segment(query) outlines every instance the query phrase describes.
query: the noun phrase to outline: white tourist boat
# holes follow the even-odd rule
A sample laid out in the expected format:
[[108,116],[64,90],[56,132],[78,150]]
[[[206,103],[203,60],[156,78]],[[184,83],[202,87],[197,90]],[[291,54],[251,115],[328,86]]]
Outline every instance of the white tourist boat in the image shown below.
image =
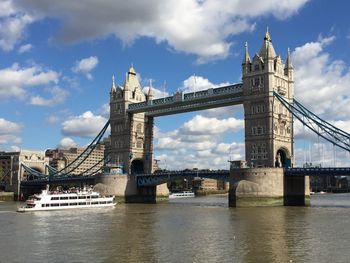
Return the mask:
[[97,192],[90,190],[85,190],[81,191],[79,190],[62,192],[54,191],[49,191],[48,186],[47,189],[43,190],[41,194],[37,194],[30,196],[23,206],[17,209],[18,212],[43,211],[52,210],[72,209],[83,208],[106,207],[114,206],[116,204],[113,202],[114,196],[102,196]]
[[190,191],[184,191],[182,192],[172,193],[169,195],[169,199],[182,198],[186,198],[195,197],[195,196],[194,192]]

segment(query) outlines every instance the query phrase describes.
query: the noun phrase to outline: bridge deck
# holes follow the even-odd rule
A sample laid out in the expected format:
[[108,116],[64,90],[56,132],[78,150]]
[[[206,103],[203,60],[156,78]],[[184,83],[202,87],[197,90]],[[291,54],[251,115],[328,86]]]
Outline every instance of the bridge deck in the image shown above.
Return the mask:
[[285,175],[290,176],[300,176],[317,175],[328,176],[326,175],[345,176],[350,176],[350,167],[326,167],[322,168],[313,167],[309,168],[286,168],[284,172]]
[[178,92],[172,96],[138,103],[129,104],[127,111],[130,113],[136,113],[145,112],[147,116],[159,116],[168,115],[192,111],[201,110],[219,107],[239,104],[243,104],[243,84],[239,83],[240,84],[231,85],[212,89],[197,91],[199,92],[186,93]]

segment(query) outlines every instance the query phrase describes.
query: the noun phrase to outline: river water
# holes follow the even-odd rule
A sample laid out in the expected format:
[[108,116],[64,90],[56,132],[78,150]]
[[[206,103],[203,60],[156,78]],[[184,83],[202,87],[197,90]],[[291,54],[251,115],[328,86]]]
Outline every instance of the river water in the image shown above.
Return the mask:
[[15,262],[25,263],[34,262],[180,262],[334,262],[350,262],[350,194],[325,194],[312,196],[310,207],[228,208],[227,196],[215,196],[173,200],[153,205],[147,204],[119,204],[114,208],[85,209],[85,210],[20,213],[14,212],[19,203],[11,202],[0,203],[0,263]]

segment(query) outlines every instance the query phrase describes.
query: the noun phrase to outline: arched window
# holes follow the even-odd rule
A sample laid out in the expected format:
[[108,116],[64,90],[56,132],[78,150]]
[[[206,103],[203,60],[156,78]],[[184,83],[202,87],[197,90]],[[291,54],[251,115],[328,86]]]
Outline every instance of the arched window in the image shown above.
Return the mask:
[[137,124],[136,128],[136,132],[138,133],[142,133],[142,124],[138,123],[140,124]]
[[137,148],[142,148],[142,144],[143,144],[141,140],[138,140],[137,143]]

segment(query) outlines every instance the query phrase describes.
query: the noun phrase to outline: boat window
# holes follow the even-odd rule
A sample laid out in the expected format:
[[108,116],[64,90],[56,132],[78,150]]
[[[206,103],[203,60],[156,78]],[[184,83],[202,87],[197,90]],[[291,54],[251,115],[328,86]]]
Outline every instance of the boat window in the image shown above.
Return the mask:
[[86,205],[86,202],[79,202],[79,205]]
[[79,196],[79,199],[85,199],[87,197],[83,196]]
[[76,203],[71,203],[68,205],[73,206],[79,205]]
[[106,204],[106,201],[100,201],[100,204]]
[[99,197],[95,195],[90,198],[97,198]]
[[68,200],[68,197],[60,197],[60,200]]
[[97,202],[91,202],[92,205],[97,205],[99,203]]
[[60,206],[68,206],[68,203],[61,203]]
[[51,200],[59,200],[59,197],[51,197]]
[[60,205],[58,203],[54,203],[49,206],[54,207],[56,207]]
[[77,199],[77,196],[72,196],[70,197],[68,198],[70,199]]
[[45,207],[45,204],[40,205],[43,207]]

